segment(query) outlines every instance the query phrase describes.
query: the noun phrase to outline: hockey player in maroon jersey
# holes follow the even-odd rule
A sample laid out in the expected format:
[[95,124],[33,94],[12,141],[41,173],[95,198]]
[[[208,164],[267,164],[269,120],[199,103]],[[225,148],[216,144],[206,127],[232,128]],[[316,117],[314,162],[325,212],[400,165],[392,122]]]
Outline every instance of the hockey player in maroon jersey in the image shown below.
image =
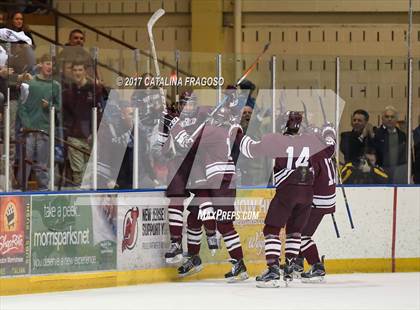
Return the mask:
[[[189,180],[194,183],[202,181],[205,177],[205,173],[199,169],[191,170],[195,159],[196,147],[190,149],[179,152],[179,148],[174,150],[174,156],[168,164],[169,168],[169,173],[168,177],[169,183],[166,191],[166,195],[170,201],[168,208],[169,228],[171,243],[170,247],[165,254],[165,259],[167,263],[174,264],[181,262],[183,258],[182,239],[184,200],[189,197],[192,191],[195,196],[189,206],[197,206],[212,213],[212,207],[201,200],[199,196],[208,196],[205,190],[201,188],[197,188],[191,191],[187,189]],[[181,108],[182,110],[180,114],[176,111],[168,112],[164,115],[165,126],[170,126],[170,122],[176,117],[181,128],[190,134],[207,118],[210,107],[198,106],[195,95],[189,92],[184,92],[180,98]],[[209,249],[214,252],[220,246],[216,235],[216,225],[214,219],[210,217],[201,222],[205,228]],[[161,145],[165,148],[176,147],[176,140],[178,137],[171,133],[171,138],[167,140],[169,133],[159,132]],[[189,245],[197,247],[201,241],[201,225],[199,230],[187,230],[188,234]]]
[[[310,216],[302,232],[301,254],[311,266],[310,271],[301,273],[301,282],[318,282],[322,281],[325,275],[325,268],[322,260],[320,259],[317,247],[312,237],[318,227],[324,216],[335,212],[336,196],[336,176],[335,165],[332,158],[325,157],[322,161],[318,162],[315,168],[314,195]],[[303,268],[303,260],[301,260],[302,266]]]
[[[234,101],[229,95],[223,106],[219,108],[212,118],[203,128],[201,132],[199,148],[197,155],[201,165],[205,166],[206,178],[206,185],[209,195],[207,203],[213,206],[215,214],[219,210],[229,214],[233,214],[236,194],[235,181],[235,165],[231,154],[233,143],[240,129],[240,125],[231,125],[232,116],[239,115],[239,112],[231,112],[235,107]],[[239,237],[233,225],[233,217],[216,217],[217,228],[222,236],[230,256],[233,265],[232,270],[225,274],[225,278],[230,282],[246,280],[248,277],[243,259],[243,252]],[[187,149],[193,145],[197,140],[192,137],[180,126],[179,122],[174,124],[172,132],[179,147]],[[202,263],[196,251],[197,255],[191,252],[186,262],[179,268],[179,273],[187,273],[189,269],[196,267]],[[188,223],[197,228],[198,223]],[[191,221],[195,218],[191,216]]]
[[288,236],[290,241],[289,248],[297,249],[297,253],[293,251],[286,252],[286,265],[284,271],[283,279],[287,282],[293,280],[293,266],[295,258],[300,248],[302,230],[310,214],[310,208],[313,198],[314,167],[326,156],[331,156],[334,151],[334,129],[326,126],[322,131],[322,139],[312,134],[298,134],[302,118],[301,112],[289,112],[284,135],[274,133],[264,135],[260,141],[254,141],[246,136],[242,139],[240,148],[242,153],[249,158],[264,156],[275,158],[274,178],[276,189],[276,193],[271,202],[266,217],[263,231],[265,238],[265,252],[268,270],[256,278],[258,287],[278,287],[280,278],[279,260],[281,252],[281,242],[279,238],[279,232],[288,222],[292,233]]
[[[324,216],[335,212],[336,194],[336,174],[334,160],[330,157],[325,157],[314,166],[315,175],[314,184],[314,196],[309,218],[302,231],[301,244],[300,251],[293,247],[293,239],[286,237],[286,246],[285,253],[292,252],[299,253],[295,261],[293,268],[295,278],[301,278],[301,282],[321,282],[325,275],[325,268],[323,262],[319,256],[317,247],[312,238],[313,235],[318,227]],[[312,266],[308,272],[304,272],[304,258]],[[293,226],[287,223],[286,228],[286,235],[290,236]],[[316,132],[320,131],[317,128]]]

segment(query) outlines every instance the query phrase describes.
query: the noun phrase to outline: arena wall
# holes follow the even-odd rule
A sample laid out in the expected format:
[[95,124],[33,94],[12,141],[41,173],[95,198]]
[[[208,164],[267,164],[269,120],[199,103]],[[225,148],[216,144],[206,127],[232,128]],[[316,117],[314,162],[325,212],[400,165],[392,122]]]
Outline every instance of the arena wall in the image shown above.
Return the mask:
[[[223,249],[213,257],[208,251],[204,240],[201,255],[205,266],[202,272],[184,280],[177,279],[175,268],[170,268],[162,261],[169,242],[166,209],[167,201],[161,190],[147,192],[141,191],[117,192],[17,195],[0,197],[0,295],[7,295],[127,285],[167,281],[186,281],[221,277],[231,267],[227,262],[227,251]],[[326,255],[326,268],[329,273],[420,271],[420,187],[352,187],[345,187],[355,227],[351,229],[341,189],[337,190],[338,202],[335,217],[339,228],[340,238],[336,237],[331,217],[327,215],[314,237],[319,246],[320,253]],[[242,212],[242,219],[235,223],[244,249],[245,259],[250,273],[253,277],[264,269],[264,240],[261,232],[263,220],[274,190],[266,189],[242,189],[237,193],[236,210]]]

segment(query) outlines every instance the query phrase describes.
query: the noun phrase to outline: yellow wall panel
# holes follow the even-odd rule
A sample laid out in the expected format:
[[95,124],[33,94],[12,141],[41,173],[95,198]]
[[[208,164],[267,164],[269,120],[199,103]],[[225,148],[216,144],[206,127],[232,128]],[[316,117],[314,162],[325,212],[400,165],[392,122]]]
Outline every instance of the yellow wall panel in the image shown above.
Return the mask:
[[176,0],[177,13],[178,12],[191,12],[191,0]]
[[163,0],[162,3],[162,5],[166,12],[175,12],[175,6],[176,6],[175,4],[176,0]]
[[110,1],[109,4],[110,14],[118,14],[122,13],[122,1]]
[[148,0],[150,3],[150,10],[151,12],[155,12],[157,10],[162,7],[163,0]]
[[97,10],[97,1],[84,1],[84,9],[83,13],[86,14],[95,14]]

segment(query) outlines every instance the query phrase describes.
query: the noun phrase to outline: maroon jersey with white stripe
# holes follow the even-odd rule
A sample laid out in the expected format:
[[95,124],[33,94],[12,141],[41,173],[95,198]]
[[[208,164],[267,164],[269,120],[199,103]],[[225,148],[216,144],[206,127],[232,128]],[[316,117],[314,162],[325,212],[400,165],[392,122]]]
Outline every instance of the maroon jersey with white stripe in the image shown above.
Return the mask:
[[276,187],[281,184],[312,185],[314,180],[314,165],[326,157],[330,157],[334,152],[334,146],[335,142],[331,139],[326,140],[322,139],[318,136],[310,134],[288,135],[284,135],[276,133],[271,133],[263,136],[261,141],[255,141],[246,136],[242,139],[240,147],[241,151],[246,157],[251,158],[265,156],[270,157],[275,159],[274,177]]
[[[184,187],[186,187],[189,180],[190,186],[194,185],[197,183],[203,183],[205,180],[205,172],[203,168],[196,165],[193,166],[196,155],[196,147],[186,152],[177,152],[176,157],[171,160],[168,164],[170,168],[169,178],[172,178],[174,173],[183,173],[185,182]],[[208,116],[209,111],[211,111],[211,107],[207,106],[198,106],[194,114],[190,115],[189,114],[181,113],[177,122],[177,125],[184,130],[187,134],[191,134],[205,121]],[[168,140],[166,142],[164,148],[165,153],[169,147],[174,144],[175,148],[179,147],[176,142],[176,138],[180,138],[178,135],[179,131],[172,130]],[[186,165],[182,172],[178,170],[181,164]]]
[[314,192],[313,203],[312,208],[318,209],[326,214],[335,212],[336,196],[336,171],[334,162],[332,158],[327,157],[316,163],[314,167],[315,171]]
[[[204,165],[207,183],[208,186],[215,185],[217,188],[227,177],[233,181],[232,177],[236,174],[235,165],[232,159],[231,154],[232,146],[239,130],[241,130],[240,127],[234,126],[230,128],[222,126],[219,127],[214,125],[206,124],[202,130],[196,156],[200,159],[193,164],[200,164]],[[190,135],[177,123],[172,130],[175,142],[182,148],[187,148],[191,147],[191,140],[188,144],[188,140],[191,139]]]
[[196,108],[196,112],[192,115],[185,114],[181,112],[180,117],[179,124],[189,135],[193,133],[207,118],[212,110],[212,107],[208,106],[199,106]]

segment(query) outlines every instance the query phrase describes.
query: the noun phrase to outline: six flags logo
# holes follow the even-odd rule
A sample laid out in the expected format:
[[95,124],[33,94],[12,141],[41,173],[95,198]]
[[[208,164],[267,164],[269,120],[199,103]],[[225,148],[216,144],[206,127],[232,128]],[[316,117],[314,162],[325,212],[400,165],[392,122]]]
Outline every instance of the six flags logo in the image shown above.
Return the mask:
[[5,211],[3,215],[2,214],[3,220],[3,225],[2,230],[6,231],[15,231],[17,228],[17,209],[15,204],[14,201],[8,201],[6,205]]
[[16,254],[20,254],[24,253],[24,229],[22,225],[22,212],[21,203],[19,198],[7,198],[5,199],[1,198],[0,211],[0,257],[7,254],[10,255]]
[[123,233],[122,248],[122,252],[127,249],[129,250],[133,249],[136,244],[138,235],[138,223],[139,211],[138,207],[134,207],[130,209],[129,209],[125,215],[123,223]]

